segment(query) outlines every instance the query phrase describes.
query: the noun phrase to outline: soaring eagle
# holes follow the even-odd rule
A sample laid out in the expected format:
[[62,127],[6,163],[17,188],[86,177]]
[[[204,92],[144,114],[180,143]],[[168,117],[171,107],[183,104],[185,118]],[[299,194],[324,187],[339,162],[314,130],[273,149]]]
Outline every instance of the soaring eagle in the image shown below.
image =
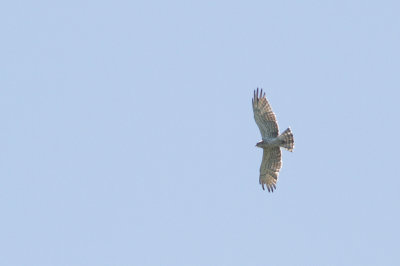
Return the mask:
[[281,156],[281,151],[280,146],[292,152],[294,147],[294,139],[290,128],[286,129],[280,136],[279,133],[276,117],[262,90],[258,89],[254,91],[254,95],[252,102],[254,116],[256,123],[259,128],[262,137],[262,141],[258,142],[256,146],[263,149],[263,156],[261,164],[259,182],[262,186],[263,190],[265,190],[264,186],[265,184],[269,192],[274,191],[278,177],[279,171],[282,165]]

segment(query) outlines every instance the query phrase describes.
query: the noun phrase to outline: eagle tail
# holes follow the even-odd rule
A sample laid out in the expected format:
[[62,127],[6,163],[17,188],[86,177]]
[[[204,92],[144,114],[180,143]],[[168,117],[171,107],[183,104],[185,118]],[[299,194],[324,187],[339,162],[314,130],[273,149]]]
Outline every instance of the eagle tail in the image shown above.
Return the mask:
[[292,152],[294,148],[294,138],[292,132],[290,128],[288,128],[278,137],[281,141],[281,142],[280,146]]

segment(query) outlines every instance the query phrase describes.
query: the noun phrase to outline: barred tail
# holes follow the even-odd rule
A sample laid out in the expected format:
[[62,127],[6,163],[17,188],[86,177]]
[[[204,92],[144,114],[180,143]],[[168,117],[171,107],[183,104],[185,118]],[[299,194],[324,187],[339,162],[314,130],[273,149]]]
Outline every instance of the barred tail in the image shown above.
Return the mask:
[[290,128],[289,128],[285,130],[278,138],[282,141],[280,146],[290,151],[293,151],[294,147],[294,138]]

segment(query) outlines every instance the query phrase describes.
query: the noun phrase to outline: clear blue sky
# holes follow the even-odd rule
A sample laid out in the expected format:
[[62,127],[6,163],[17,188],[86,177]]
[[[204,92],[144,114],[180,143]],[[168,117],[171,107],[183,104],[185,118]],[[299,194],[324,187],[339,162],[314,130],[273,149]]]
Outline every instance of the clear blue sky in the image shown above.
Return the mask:
[[[0,157],[0,265],[75,265],[389,265],[400,265],[400,182],[399,159],[400,22],[398,1],[74,1],[7,1],[1,4],[0,13],[1,40],[0,45]],[[283,151],[283,165],[276,190],[273,194],[263,191],[258,183],[262,151],[254,146],[261,138],[251,110],[251,96],[256,87],[264,88],[282,130],[290,126],[294,133],[296,146],[293,153]]]

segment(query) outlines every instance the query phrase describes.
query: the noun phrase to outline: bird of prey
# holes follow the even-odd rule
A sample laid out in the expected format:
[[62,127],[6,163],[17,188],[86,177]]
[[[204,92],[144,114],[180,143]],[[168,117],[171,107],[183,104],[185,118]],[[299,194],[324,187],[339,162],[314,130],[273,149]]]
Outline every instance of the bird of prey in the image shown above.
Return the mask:
[[254,116],[256,123],[259,128],[262,138],[262,140],[256,144],[256,147],[263,148],[263,155],[260,170],[259,182],[265,191],[264,184],[270,192],[275,190],[279,171],[282,165],[281,156],[281,151],[280,146],[292,152],[294,147],[294,139],[290,128],[286,129],[280,136],[279,133],[276,117],[270,105],[265,96],[265,93],[257,88],[254,92],[254,96],[252,102]]

